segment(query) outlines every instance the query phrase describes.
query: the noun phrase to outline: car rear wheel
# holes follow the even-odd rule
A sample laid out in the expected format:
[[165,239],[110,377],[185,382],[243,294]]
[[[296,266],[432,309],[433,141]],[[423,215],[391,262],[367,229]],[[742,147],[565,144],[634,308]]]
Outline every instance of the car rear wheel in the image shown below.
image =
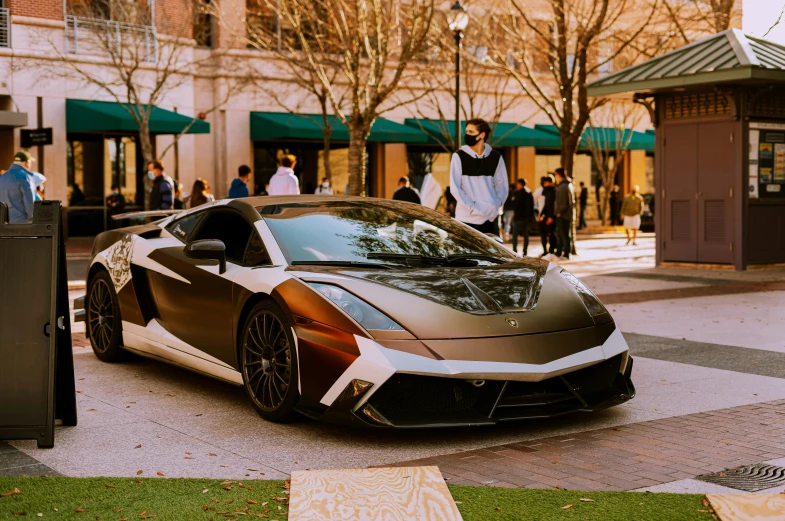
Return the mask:
[[242,331],[241,342],[241,370],[245,389],[258,413],[266,420],[277,422],[290,422],[298,416],[294,408],[299,400],[297,358],[292,330],[288,325],[284,314],[278,305],[270,301],[263,301],[256,305],[249,314]]
[[105,271],[101,271],[94,276],[90,283],[86,305],[86,323],[88,335],[95,355],[104,362],[118,362],[125,358],[126,353],[122,348],[122,333],[119,303],[110,275]]

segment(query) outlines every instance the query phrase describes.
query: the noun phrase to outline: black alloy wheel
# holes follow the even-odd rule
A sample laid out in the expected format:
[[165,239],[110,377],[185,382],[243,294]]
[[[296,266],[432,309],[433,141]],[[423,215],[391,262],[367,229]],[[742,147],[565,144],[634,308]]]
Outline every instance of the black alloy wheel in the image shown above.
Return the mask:
[[90,284],[86,306],[86,319],[87,331],[95,355],[101,360],[107,362],[115,362],[121,360],[125,353],[122,349],[121,344],[122,337],[120,312],[118,299],[110,276],[106,271],[101,271],[94,276]]
[[294,419],[297,415],[294,409],[299,399],[296,351],[290,327],[286,325],[284,315],[274,302],[265,301],[256,305],[249,315],[242,334],[241,356],[243,381],[246,390],[257,412],[265,419],[277,422],[285,422]]

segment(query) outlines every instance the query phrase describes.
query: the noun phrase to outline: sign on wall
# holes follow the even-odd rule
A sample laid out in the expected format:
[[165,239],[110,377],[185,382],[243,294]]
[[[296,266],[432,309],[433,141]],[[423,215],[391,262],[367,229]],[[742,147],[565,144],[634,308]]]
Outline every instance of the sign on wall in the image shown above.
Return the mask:
[[39,129],[21,129],[20,134],[21,148],[30,148],[35,146],[50,145],[53,143],[53,139],[52,128],[43,128]]

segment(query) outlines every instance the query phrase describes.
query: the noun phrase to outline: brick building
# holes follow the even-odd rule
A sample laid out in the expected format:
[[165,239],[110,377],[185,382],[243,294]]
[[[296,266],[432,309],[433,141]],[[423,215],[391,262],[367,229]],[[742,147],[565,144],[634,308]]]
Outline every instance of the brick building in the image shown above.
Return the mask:
[[[22,147],[22,129],[52,128],[52,144],[28,148],[47,178],[46,197],[66,201],[72,235],[93,235],[106,226],[105,198],[113,184],[119,184],[131,206],[142,206],[145,168],[133,123],[114,97],[90,81],[56,73],[67,68],[62,57],[66,56],[96,80],[106,79],[112,66],[91,35],[110,32],[120,41],[131,37],[145,53],[141,65],[153,84],[156,68],[166,61],[166,43],[177,39],[180,61],[205,62],[232,47],[231,58],[251,61],[264,70],[264,56],[235,44],[242,10],[227,0],[220,8],[230,16],[219,24],[210,16],[195,17],[187,32],[182,30],[182,20],[188,17],[189,0],[136,0],[136,25],[123,22],[112,10],[94,11],[103,3],[78,0],[0,0],[0,169],[9,164],[14,151]],[[239,89],[216,109],[232,70],[194,68],[182,73],[166,87],[156,105],[156,122],[151,124],[156,155],[162,155],[169,174],[181,181],[186,193],[197,176],[206,179],[217,197],[225,196],[240,164],[252,165],[258,192],[275,169],[278,156],[285,151],[300,156],[298,171],[304,191],[314,189],[323,174],[321,141],[305,117],[294,121],[268,94],[270,88],[302,101],[295,103],[300,114],[319,114],[318,106],[284,78],[266,79],[263,87]],[[417,168],[428,168],[445,188],[448,183],[449,154],[423,137],[414,117],[439,117],[424,110],[402,107],[386,114],[369,139],[368,194],[381,197],[390,197],[401,175],[417,176]],[[534,131],[547,141],[550,121],[525,99],[503,114],[501,121],[514,123],[526,120],[528,134],[510,134],[495,145],[502,148],[512,180],[521,176],[531,182],[559,165],[558,150],[529,139]],[[629,153],[618,182],[624,187],[636,184],[652,191],[653,153],[642,147]],[[331,156],[334,188],[341,193],[346,185],[347,148],[337,131]],[[590,154],[582,153],[577,156],[574,182],[583,181],[591,188],[595,178]],[[173,137],[201,113],[205,116],[173,145]],[[73,200],[75,184],[82,194]],[[590,203],[589,218],[597,214]],[[236,27],[232,33],[232,12]]]

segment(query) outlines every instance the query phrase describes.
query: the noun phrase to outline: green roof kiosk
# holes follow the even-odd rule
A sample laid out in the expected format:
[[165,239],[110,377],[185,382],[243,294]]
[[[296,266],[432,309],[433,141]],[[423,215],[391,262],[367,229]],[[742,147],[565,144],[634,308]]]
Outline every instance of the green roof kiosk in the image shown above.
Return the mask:
[[712,265],[730,265],[741,271],[751,266],[785,262],[785,47],[745,35],[737,29],[730,29],[604,77],[589,84],[588,95],[598,97],[622,97],[632,95],[633,100],[647,107],[656,130],[655,155],[655,228],[657,235],[656,261],[658,265],[677,263]]

